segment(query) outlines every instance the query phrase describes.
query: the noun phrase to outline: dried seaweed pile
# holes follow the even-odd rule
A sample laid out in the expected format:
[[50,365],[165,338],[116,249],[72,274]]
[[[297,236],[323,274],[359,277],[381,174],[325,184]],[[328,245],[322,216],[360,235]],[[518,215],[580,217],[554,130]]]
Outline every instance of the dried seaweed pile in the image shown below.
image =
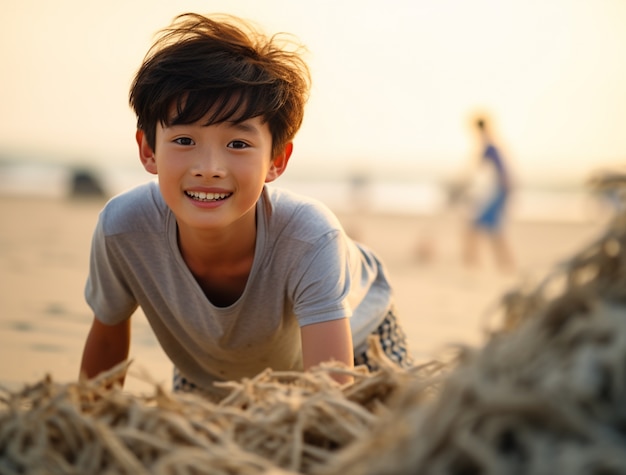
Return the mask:
[[[331,456],[363,434],[369,433],[375,421],[386,411],[387,400],[409,380],[435,381],[434,375],[443,368],[435,363],[400,372],[386,366],[374,375],[352,370],[356,382],[342,389],[329,377],[332,372],[346,369],[330,366],[306,373],[264,372],[253,379],[223,384],[231,389],[230,395],[217,404],[192,394],[169,394],[156,386],[154,394],[149,396],[132,396],[116,388],[106,389],[126,368],[120,367],[92,382],[57,384],[48,378],[17,393],[8,392],[2,396],[0,406],[0,473],[65,474],[245,474],[310,473],[327,464]],[[424,398],[433,390],[433,384],[423,385]]]
[[155,474],[376,475],[603,474],[626,474],[626,214],[616,216],[604,235],[557,269],[535,288],[518,290],[503,297],[497,324],[484,348],[461,348],[455,360],[446,364],[433,361],[408,371],[391,368],[375,345],[372,356],[382,365],[380,371],[372,374],[354,370],[355,383],[345,387],[338,387],[329,375],[344,368],[329,365],[307,373],[265,372],[248,381],[223,383],[231,392],[221,402],[210,402],[193,395],[171,395],[157,386],[151,396],[131,396],[117,389],[104,389],[126,368],[118,368],[94,381],[59,385],[48,379],[17,392],[0,393],[0,474]]

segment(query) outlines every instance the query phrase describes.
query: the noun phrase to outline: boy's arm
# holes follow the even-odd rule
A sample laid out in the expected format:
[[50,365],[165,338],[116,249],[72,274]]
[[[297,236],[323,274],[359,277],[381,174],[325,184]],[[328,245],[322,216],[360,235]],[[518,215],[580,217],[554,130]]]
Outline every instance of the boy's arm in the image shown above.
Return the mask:
[[[102,372],[110,369],[127,359],[129,354],[131,329],[130,324],[130,318],[116,325],[106,325],[102,323],[94,317],[90,331],[87,338],[83,352],[80,370],[80,377],[90,379]],[[124,380],[123,375],[119,381],[123,386]]]
[[[354,360],[352,336],[348,318],[308,325],[301,328],[301,334],[304,370],[305,371],[323,362],[332,361],[343,363],[350,368],[354,368]],[[348,375],[334,374],[333,378],[341,384],[351,382],[353,378]]]

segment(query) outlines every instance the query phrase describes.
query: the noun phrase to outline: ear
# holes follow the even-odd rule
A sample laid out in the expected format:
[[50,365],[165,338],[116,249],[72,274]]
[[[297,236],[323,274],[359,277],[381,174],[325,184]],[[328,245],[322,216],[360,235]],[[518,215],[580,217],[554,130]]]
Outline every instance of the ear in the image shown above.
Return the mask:
[[135,137],[138,145],[140,159],[142,164],[147,171],[152,174],[157,174],[157,167],[156,162],[154,156],[154,152],[148,143],[144,133],[142,129],[137,129]]
[[266,176],[265,182],[268,183],[273,181],[283,174],[286,169],[289,160],[293,150],[293,142],[288,142],[285,147],[281,153],[273,158],[272,163],[268,172]]

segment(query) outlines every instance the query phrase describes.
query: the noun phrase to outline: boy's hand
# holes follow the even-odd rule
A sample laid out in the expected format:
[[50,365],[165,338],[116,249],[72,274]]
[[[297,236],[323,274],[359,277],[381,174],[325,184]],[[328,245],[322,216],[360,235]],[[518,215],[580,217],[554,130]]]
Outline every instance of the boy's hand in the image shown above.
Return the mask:
[[[309,325],[301,327],[301,334],[304,370],[305,371],[324,362],[332,361],[336,361],[344,364],[350,368],[354,368],[354,362],[353,345],[350,326],[347,318]],[[338,374],[334,374],[333,378],[341,384],[348,383],[352,381],[351,375]]]
[[[80,370],[80,378],[85,378],[90,379],[102,372],[111,369],[128,358],[130,346],[130,318],[116,325],[106,325],[102,323],[95,317],[86,341],[83,353]],[[120,382],[123,386],[124,377],[122,376]]]

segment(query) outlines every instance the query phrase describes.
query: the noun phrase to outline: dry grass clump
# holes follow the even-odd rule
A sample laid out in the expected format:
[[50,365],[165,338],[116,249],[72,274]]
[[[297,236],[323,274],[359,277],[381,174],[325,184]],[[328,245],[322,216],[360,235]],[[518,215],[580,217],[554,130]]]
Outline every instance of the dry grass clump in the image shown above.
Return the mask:
[[389,417],[378,421],[369,437],[363,437],[337,455],[319,474],[330,475],[447,474],[451,475],[526,474],[626,474],[626,308],[604,302],[597,302],[586,314],[574,315],[555,334],[550,325],[539,319],[528,321],[519,331],[493,338],[481,351],[467,350],[462,360],[446,380],[436,400],[430,404],[422,404],[411,382],[398,393],[398,400],[389,411]]
[[[355,383],[341,388],[330,377],[331,372],[348,370],[330,365],[307,373],[265,371],[252,379],[222,384],[231,390],[229,396],[216,404],[193,394],[171,394],[156,385],[154,395],[133,397],[117,388],[106,389],[126,368],[121,366],[91,382],[59,384],[48,378],[17,393],[5,392],[0,399],[0,473],[59,474],[203,474],[255,474],[310,473],[327,464],[330,457],[362,435],[369,433],[377,418],[388,412],[387,405],[392,395],[410,379],[429,379],[443,367],[433,363],[405,371],[396,371],[379,355],[382,369],[374,375],[354,369]],[[424,398],[435,383],[423,385]]]

